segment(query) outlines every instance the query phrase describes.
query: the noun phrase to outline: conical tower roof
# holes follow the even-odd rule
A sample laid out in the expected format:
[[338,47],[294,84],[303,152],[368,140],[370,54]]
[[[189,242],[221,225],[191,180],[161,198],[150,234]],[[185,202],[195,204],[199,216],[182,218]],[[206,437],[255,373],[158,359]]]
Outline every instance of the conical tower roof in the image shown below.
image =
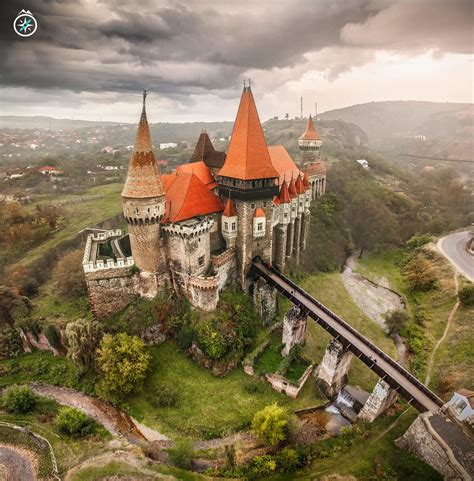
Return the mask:
[[225,152],[216,151],[206,131],[204,129],[201,133],[193,153],[189,162],[192,163],[203,161],[208,167],[217,168],[221,168],[225,160],[226,156]]
[[321,138],[314,125],[311,115],[309,117],[307,126],[305,131],[299,138],[299,140],[320,140]]
[[223,213],[223,216],[229,217],[233,217],[237,215],[235,210],[234,205],[230,197],[228,197]]
[[298,196],[298,195],[295,184],[294,179],[292,178],[289,184],[289,189],[288,187],[289,194],[291,199],[293,199]]
[[310,190],[311,188],[308,175],[306,171],[304,174],[303,180],[303,184],[306,190]]
[[218,175],[243,180],[249,180],[275,178],[279,177],[279,174],[274,167],[271,161],[267,145],[256,107],[253,95],[249,86],[244,88],[234,126],[227,156],[223,166]]
[[303,194],[305,193],[305,189],[301,175],[299,175],[297,179],[295,184],[296,190],[298,194]]
[[161,181],[159,169],[154,156],[145,106],[146,92],[144,90],[143,99],[143,107],[140,120],[138,126],[133,152],[129,164],[127,178],[122,193],[122,197],[131,198],[148,198],[159,197],[165,195],[164,189]]
[[285,180],[282,184],[280,191],[279,197],[278,198],[280,203],[290,203],[291,201],[290,195],[288,189],[288,187],[286,182]]

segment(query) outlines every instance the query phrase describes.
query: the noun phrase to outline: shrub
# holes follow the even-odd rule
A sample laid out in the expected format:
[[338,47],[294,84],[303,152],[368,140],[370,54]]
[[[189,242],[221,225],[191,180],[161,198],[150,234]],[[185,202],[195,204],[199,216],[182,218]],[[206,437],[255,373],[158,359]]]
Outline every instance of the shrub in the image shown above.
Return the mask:
[[432,241],[433,239],[430,235],[426,234],[415,234],[406,242],[406,246],[411,250],[414,250]]
[[405,275],[412,290],[417,291],[426,291],[434,288],[436,284],[436,273],[431,262],[422,255],[417,253],[406,265],[404,269]]
[[289,416],[286,410],[276,404],[269,405],[256,413],[252,422],[252,430],[262,441],[265,445],[278,445],[280,442],[285,440],[287,436]]
[[0,360],[9,359],[18,356],[23,350],[23,346],[21,338],[18,331],[13,327],[9,325],[5,325],[0,332]]
[[53,348],[57,349],[61,348],[62,344],[61,343],[61,337],[58,329],[54,326],[49,324],[44,327],[43,332],[48,341]]
[[82,412],[74,408],[66,407],[61,407],[56,417],[56,428],[62,433],[72,437],[83,437],[94,432],[96,426],[94,421]]
[[386,315],[386,324],[389,330],[389,334],[395,334],[399,333],[401,329],[405,326],[409,318],[408,314],[403,310],[396,310],[391,312]]
[[81,297],[86,291],[86,285],[84,275],[82,268],[83,253],[83,249],[81,248],[69,252],[57,262],[57,264],[53,272],[53,277],[56,282],[56,288],[61,295],[68,298]]
[[277,457],[277,464],[278,470],[285,472],[291,472],[295,471],[304,465],[306,461],[306,457],[304,453],[288,447],[285,447],[279,454]]
[[12,385],[14,386],[7,387],[2,397],[2,403],[5,409],[9,412],[20,414],[28,413],[35,409],[37,402],[37,397],[29,387],[25,385]]
[[474,285],[469,285],[462,288],[459,293],[459,298],[463,306],[467,307],[474,306]]
[[114,336],[107,334],[103,337],[97,352],[97,364],[103,376],[100,382],[98,388],[99,395],[106,400],[118,401],[135,389],[143,380],[148,369],[151,356],[146,350],[144,343],[140,338],[123,333],[120,333]]
[[277,467],[277,463],[275,457],[270,455],[263,455],[261,456],[256,456],[249,464],[246,477],[249,479],[253,479],[265,477],[268,477],[275,473]]
[[103,333],[102,326],[99,322],[82,319],[78,320],[67,324],[65,332],[65,339],[67,347],[67,355],[74,363],[81,373],[87,372],[95,367],[96,351],[100,344]]
[[187,440],[180,440],[175,443],[174,447],[168,450],[168,456],[171,463],[177,467],[189,470],[192,466],[193,454],[194,454],[191,442]]

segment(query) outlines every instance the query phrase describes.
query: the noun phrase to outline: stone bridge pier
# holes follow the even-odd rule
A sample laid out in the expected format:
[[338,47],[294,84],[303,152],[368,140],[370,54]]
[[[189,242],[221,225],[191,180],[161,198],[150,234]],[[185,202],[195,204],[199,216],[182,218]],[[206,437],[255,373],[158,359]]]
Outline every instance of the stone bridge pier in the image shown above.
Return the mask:
[[324,356],[317,370],[317,385],[326,396],[330,399],[334,399],[342,388],[347,384],[348,374],[353,354],[348,350],[336,339],[332,339],[327,346]]
[[358,415],[358,418],[370,422],[372,422],[395,402],[397,397],[397,392],[381,379],[380,378],[374,389],[365,403]]
[[284,314],[283,325],[282,342],[284,346],[281,352],[282,356],[286,357],[294,346],[304,344],[307,325],[307,312],[300,308],[295,306],[294,306]]

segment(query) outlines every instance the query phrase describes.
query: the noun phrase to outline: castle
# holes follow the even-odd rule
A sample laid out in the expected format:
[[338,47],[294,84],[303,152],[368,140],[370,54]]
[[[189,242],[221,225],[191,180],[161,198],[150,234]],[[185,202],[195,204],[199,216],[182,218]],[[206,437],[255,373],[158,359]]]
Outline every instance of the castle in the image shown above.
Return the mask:
[[298,166],[282,145],[267,146],[250,85],[245,85],[242,94],[227,154],[215,150],[207,133],[202,131],[190,161],[169,174],[161,174],[154,156],[145,106],[146,92],[143,97],[143,107],[127,177],[122,194],[124,217],[128,226],[128,236],[119,230],[90,234],[87,240],[83,263],[91,308],[97,318],[104,317],[122,308],[137,296],[153,299],[163,288],[172,288],[195,306],[211,312],[217,306],[220,291],[234,279],[252,296],[264,319],[272,309],[272,294],[265,286],[253,285],[248,276],[251,263],[256,256],[284,271],[289,257],[298,260],[307,243],[311,202],[326,192],[326,170],[320,159],[321,140],[310,115],[306,130],[298,141],[302,157]]

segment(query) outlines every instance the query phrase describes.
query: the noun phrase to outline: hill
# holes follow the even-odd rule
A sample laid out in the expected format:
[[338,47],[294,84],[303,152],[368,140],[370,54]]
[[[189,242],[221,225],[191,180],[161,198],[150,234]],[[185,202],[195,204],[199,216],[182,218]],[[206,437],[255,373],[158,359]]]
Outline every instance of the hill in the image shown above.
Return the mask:
[[14,129],[23,129],[62,130],[73,130],[88,127],[92,127],[110,125],[119,125],[119,123],[113,122],[92,121],[68,119],[58,119],[46,116],[0,116],[0,129],[5,129],[9,128]]
[[458,140],[473,138],[473,104],[412,101],[384,101],[361,104],[325,112],[318,116],[321,120],[341,120],[359,125],[367,134],[371,144],[395,137],[408,137],[418,135],[423,135],[427,137],[448,138],[453,136],[460,137]]

